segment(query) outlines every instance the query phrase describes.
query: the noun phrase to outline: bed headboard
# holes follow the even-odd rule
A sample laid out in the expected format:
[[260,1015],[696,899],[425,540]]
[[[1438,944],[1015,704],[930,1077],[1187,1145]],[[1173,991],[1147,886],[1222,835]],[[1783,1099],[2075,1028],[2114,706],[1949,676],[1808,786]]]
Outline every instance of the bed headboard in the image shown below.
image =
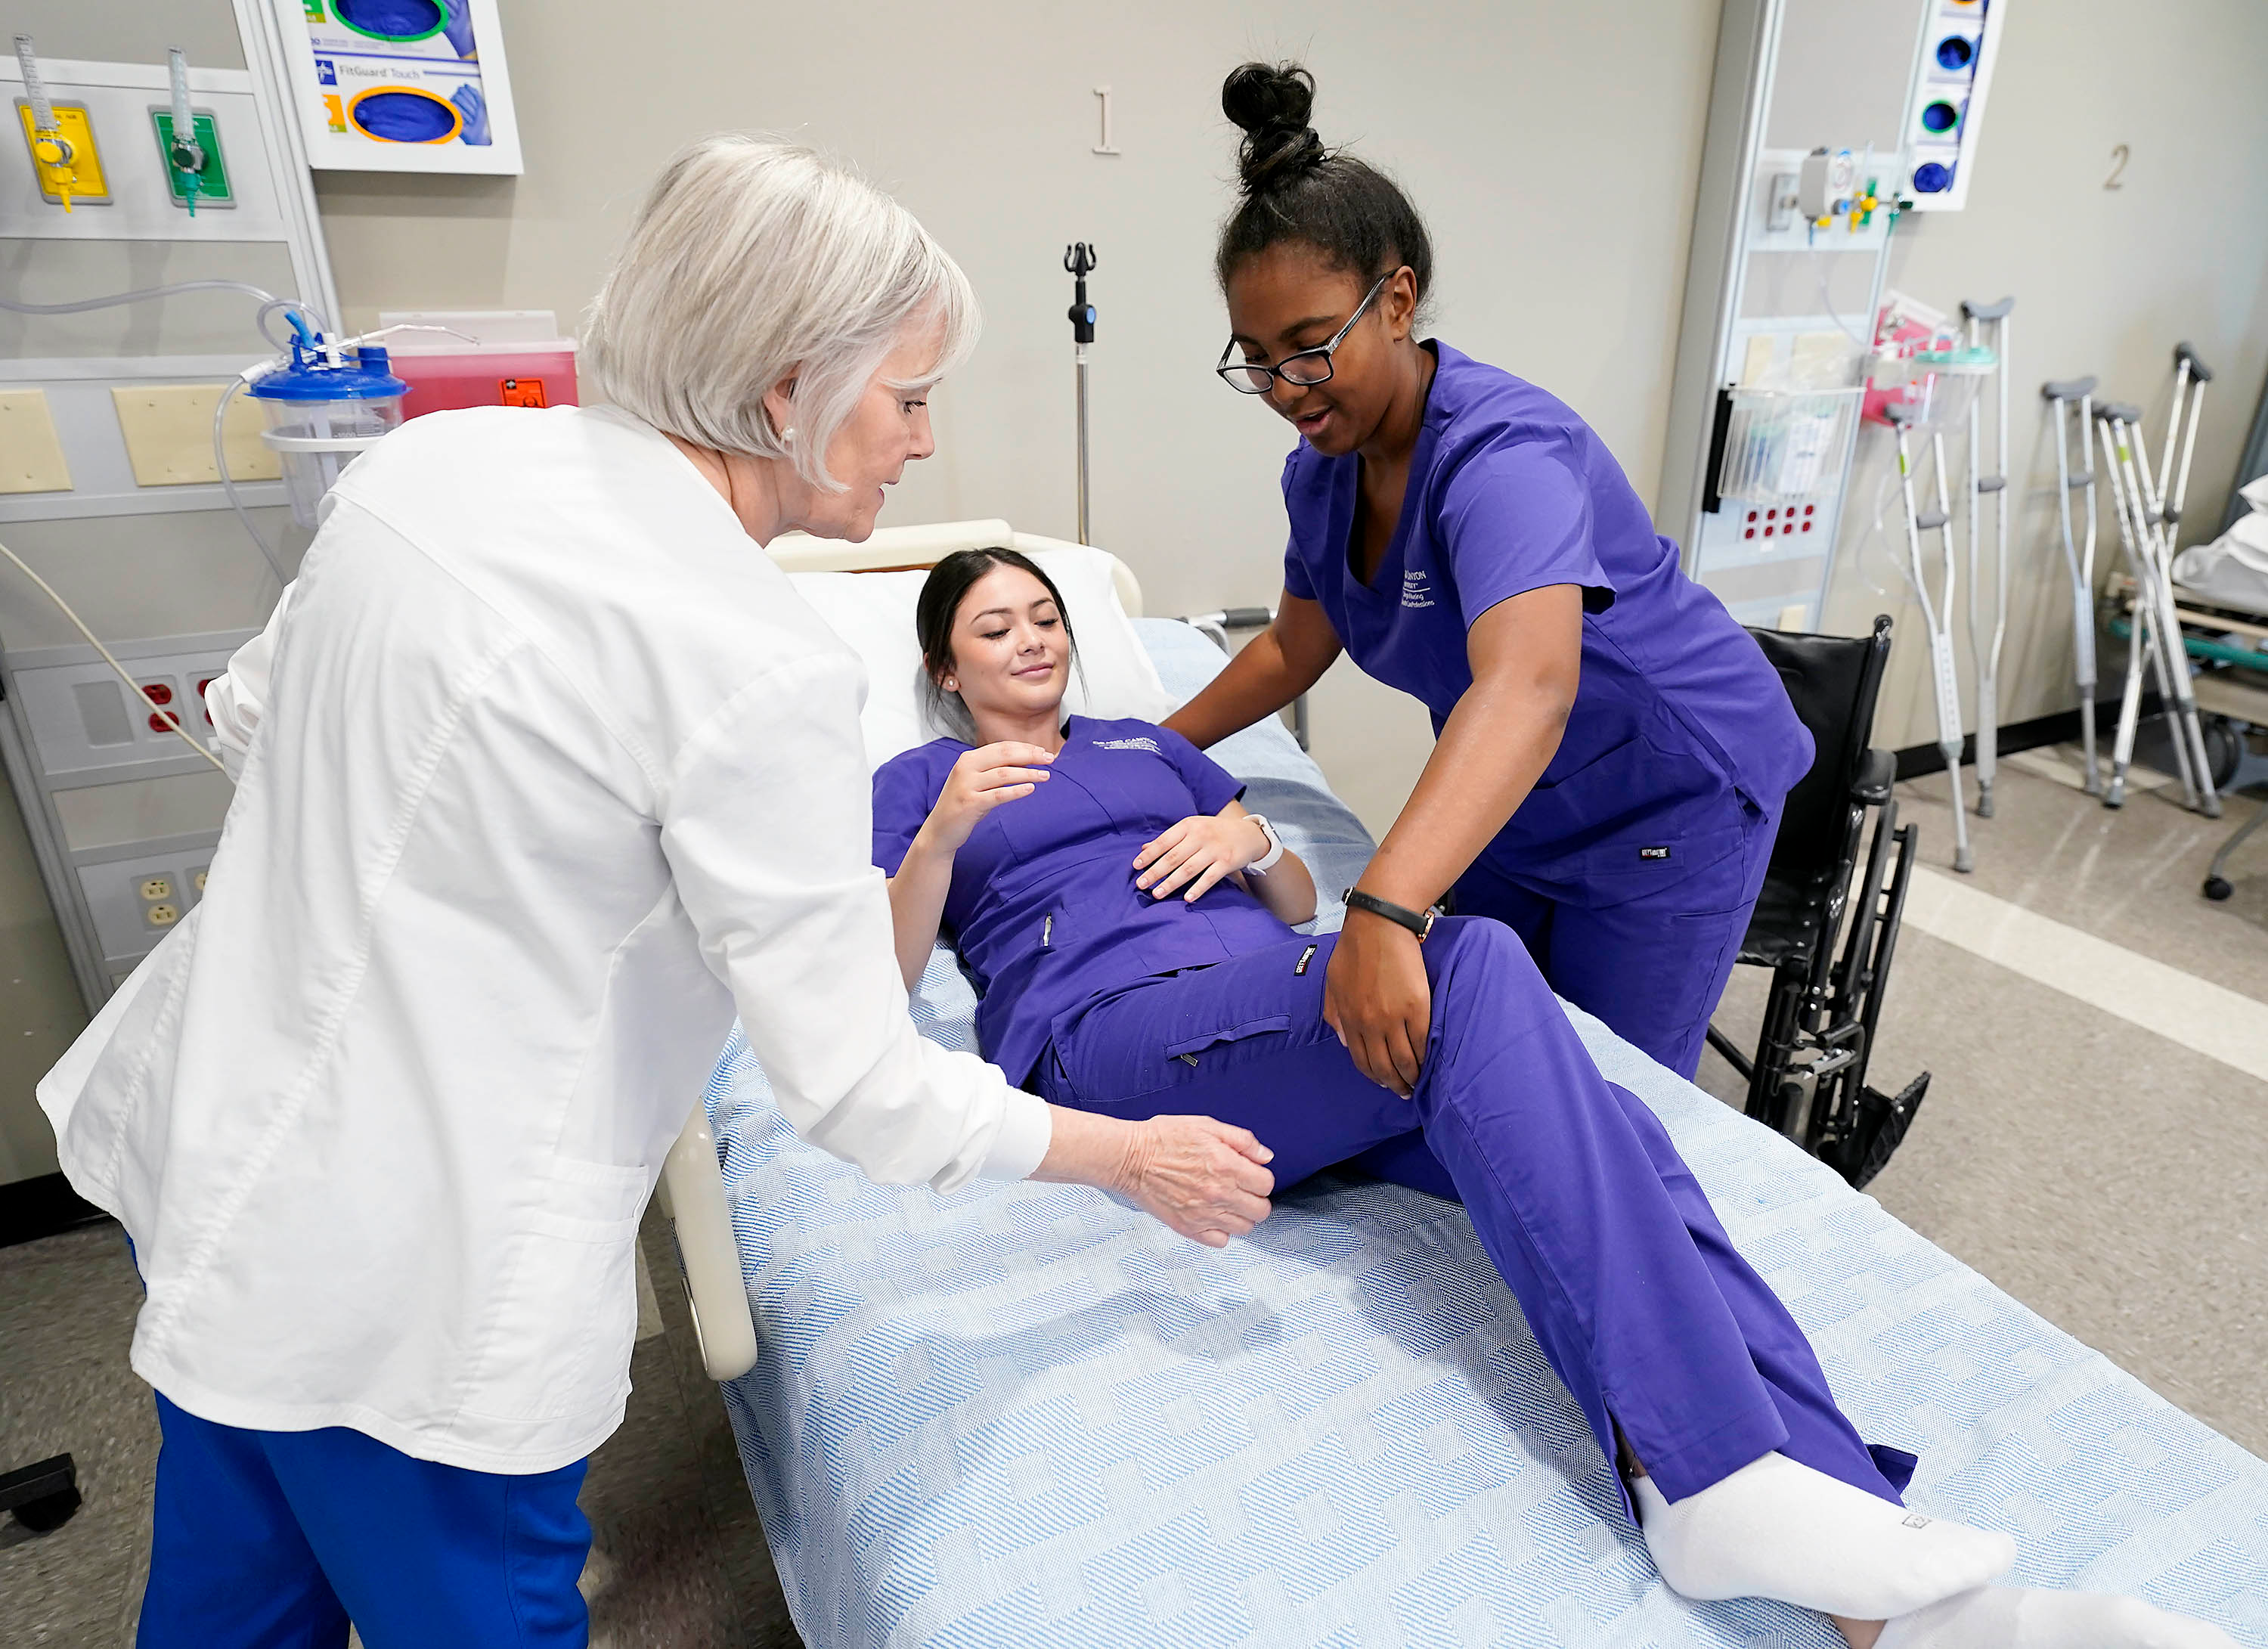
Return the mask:
[[[1005,519],[987,519],[879,528],[863,543],[819,539],[795,533],[780,535],[767,548],[777,563],[787,571],[870,571],[924,570],[956,550],[1007,547],[1025,552],[1078,547],[1066,541],[1015,531]],[[1111,556],[1113,585],[1129,617],[1144,615],[1139,583],[1123,562]]]

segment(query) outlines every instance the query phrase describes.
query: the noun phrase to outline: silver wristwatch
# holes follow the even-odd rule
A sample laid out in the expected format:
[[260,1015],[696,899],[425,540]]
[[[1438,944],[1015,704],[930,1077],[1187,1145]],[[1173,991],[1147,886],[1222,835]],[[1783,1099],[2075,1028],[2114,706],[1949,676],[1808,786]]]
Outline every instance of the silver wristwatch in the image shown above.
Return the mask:
[[1286,850],[1276,829],[1265,816],[1249,813],[1248,819],[1260,827],[1269,845],[1268,850],[1263,857],[1248,864],[1244,868],[1249,873],[1265,875],[1283,857]]

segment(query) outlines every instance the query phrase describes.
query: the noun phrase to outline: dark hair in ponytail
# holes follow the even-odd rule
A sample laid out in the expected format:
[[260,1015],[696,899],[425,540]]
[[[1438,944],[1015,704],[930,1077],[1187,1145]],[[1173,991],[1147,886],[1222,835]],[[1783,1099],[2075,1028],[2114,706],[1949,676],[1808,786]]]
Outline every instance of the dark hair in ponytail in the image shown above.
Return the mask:
[[1238,156],[1241,198],[1222,226],[1215,266],[1223,290],[1240,264],[1278,243],[1305,242],[1367,284],[1403,264],[1413,269],[1421,311],[1432,291],[1432,247],[1423,219],[1403,190],[1383,173],[1343,150],[1328,150],[1308,121],[1315,92],[1314,77],[1300,63],[1241,64],[1223,83],[1221,99],[1223,113],[1244,132]]

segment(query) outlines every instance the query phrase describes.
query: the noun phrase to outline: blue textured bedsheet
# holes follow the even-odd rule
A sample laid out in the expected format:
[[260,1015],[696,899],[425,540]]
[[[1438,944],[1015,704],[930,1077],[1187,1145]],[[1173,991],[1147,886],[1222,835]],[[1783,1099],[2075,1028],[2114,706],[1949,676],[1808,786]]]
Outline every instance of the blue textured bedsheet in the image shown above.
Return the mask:
[[[1390,1186],[1322,1176],[1287,1194],[1252,1239],[1212,1252],[1082,1188],[980,1185],[949,1196],[875,1184],[792,1137],[772,1108],[761,1071],[736,1036],[709,1092],[762,1356],[725,1396],[796,1624],[813,1649],[855,1645],[1840,1645],[1819,1618],[1767,1601],[1695,1606],[1668,1594],[1624,1517],[1608,1467],[1455,1205]],[[1839,1397],[1867,1438],[1918,1452],[1914,1504],[2017,1535],[2022,1582],[2137,1594],[2227,1626],[2243,1644],[2268,1649],[2268,1466],[2173,1407],[1845,1187],[1833,1174],[1570,1010],[1602,1069],[1658,1110],[1738,1242],[1812,1335]],[[1353,879],[1370,843],[1281,728],[1264,726],[1216,751],[1332,890]],[[942,952],[914,1007],[927,1034],[970,1048],[974,997]],[[1210,644],[1177,623],[1142,622],[1168,688],[1186,696],[1220,663]]]

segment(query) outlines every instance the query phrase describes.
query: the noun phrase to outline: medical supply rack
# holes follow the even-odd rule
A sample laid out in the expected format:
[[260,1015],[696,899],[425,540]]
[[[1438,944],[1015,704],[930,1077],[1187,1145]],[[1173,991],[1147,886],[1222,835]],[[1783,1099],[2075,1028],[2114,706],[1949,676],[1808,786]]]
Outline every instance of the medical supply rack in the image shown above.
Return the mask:
[[[48,546],[51,571],[96,632],[164,709],[134,702],[91,646],[45,644],[60,631],[27,584],[0,614],[0,750],[79,992],[91,1012],[198,901],[233,786],[161,725],[165,714],[207,742],[202,689],[263,619],[276,591],[265,569],[214,584],[213,548],[200,522],[230,504],[210,464],[209,432],[157,460],[163,443],[127,422],[138,390],[159,418],[181,398],[224,383],[269,350],[252,325],[257,300],[239,293],[201,293],[202,306],[242,306],[242,353],[26,354],[0,360],[0,392],[16,392],[50,428],[63,470],[35,490],[0,490],[0,541],[23,523]],[[257,0],[232,0],[245,69],[186,65],[196,126],[224,166],[230,197],[188,210],[163,161],[158,112],[172,101],[173,68],[159,52],[146,63],[37,59],[49,99],[81,107],[101,157],[109,199],[65,211],[37,193],[27,166],[0,188],[0,241],[148,243],[160,258],[190,257],[199,276],[276,281],[282,264],[294,296],[335,317],[337,302],[272,8]],[[63,578],[54,550],[82,541],[48,524],[87,521],[85,541],[124,542],[142,574],[110,586]],[[254,509],[285,503],[281,481],[239,479],[236,491]],[[202,458],[207,479],[185,479],[186,462]],[[0,69],[18,90],[24,80],[11,57]],[[189,621],[168,632],[168,613]]]

